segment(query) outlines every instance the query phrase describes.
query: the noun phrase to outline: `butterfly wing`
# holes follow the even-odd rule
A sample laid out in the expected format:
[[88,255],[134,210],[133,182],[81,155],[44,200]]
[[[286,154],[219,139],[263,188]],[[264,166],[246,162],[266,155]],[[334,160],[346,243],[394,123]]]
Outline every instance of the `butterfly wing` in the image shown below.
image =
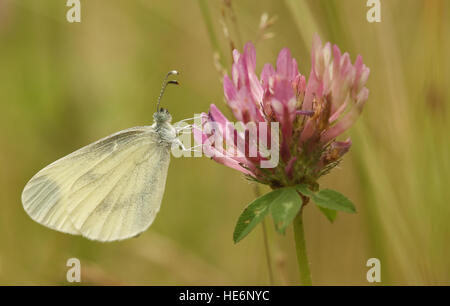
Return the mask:
[[80,149],[67,156],[60,159],[41,170],[27,183],[22,194],[22,202],[25,210],[33,220],[50,228],[63,232],[81,235],[93,240],[106,241],[120,240],[135,236],[144,231],[150,226],[159,210],[164,190],[170,156],[169,148],[158,144],[158,135],[151,126],[127,129],[107,137]]

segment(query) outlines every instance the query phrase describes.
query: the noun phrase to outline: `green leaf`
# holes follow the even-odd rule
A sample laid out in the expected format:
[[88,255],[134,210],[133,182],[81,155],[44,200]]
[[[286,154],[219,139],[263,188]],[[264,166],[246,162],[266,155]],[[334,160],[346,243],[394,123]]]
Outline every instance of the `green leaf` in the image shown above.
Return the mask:
[[295,188],[289,187],[288,188],[278,189],[279,193],[276,199],[274,199],[270,207],[271,214],[274,220],[276,230],[280,233],[284,235],[286,229],[293,220],[298,213],[301,208],[302,204],[302,200]]
[[284,233],[286,228],[293,220],[300,209],[302,204],[302,201],[295,188],[289,187],[275,190],[262,196],[255,200],[247,206],[239,218],[234,231],[233,237],[235,244],[248,235],[259,222],[261,222],[266,215],[271,212],[275,222],[275,226],[278,232]]
[[318,206],[324,208],[339,211],[343,211],[349,213],[355,213],[356,209],[352,202],[342,194],[334,190],[328,189],[324,189],[315,194],[313,194],[312,199]]
[[337,212],[338,211],[326,208],[325,208],[318,206],[319,209],[332,224],[335,220],[337,216]]
[[239,218],[234,231],[233,237],[235,244],[241,240],[269,213],[269,209],[270,205],[277,197],[280,192],[279,190],[275,190],[258,198],[251,203],[245,208],[243,212]]
[[296,189],[305,196],[309,197],[319,208],[324,215],[332,222],[334,221],[337,215],[336,211],[342,211],[355,214],[356,210],[352,202],[339,192],[329,189],[325,189],[320,191],[316,193],[310,190],[305,184],[296,185]]
[[306,184],[301,184],[294,187],[305,196],[310,197],[308,198],[313,198],[315,194],[314,192],[310,190]]

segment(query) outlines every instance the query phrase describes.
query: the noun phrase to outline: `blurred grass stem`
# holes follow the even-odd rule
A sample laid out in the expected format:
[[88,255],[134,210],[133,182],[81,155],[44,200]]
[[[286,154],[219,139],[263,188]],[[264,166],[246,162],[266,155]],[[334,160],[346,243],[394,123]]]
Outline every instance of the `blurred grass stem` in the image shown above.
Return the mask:
[[[274,284],[274,279],[273,272],[272,263],[269,244],[268,239],[267,228],[266,221],[267,220],[263,219],[262,224],[263,238],[265,250],[265,253],[267,264],[269,276],[269,282],[272,287]],[[255,194],[257,198],[260,197],[261,193],[260,195],[259,185],[255,185],[254,190]]]
[[206,0],[198,0],[199,5],[204,22],[207,30],[209,39],[211,43],[215,57],[218,57],[217,61],[221,68],[225,67],[224,62],[224,57],[222,53],[218,42],[215,33],[212,21],[209,10],[208,5]]

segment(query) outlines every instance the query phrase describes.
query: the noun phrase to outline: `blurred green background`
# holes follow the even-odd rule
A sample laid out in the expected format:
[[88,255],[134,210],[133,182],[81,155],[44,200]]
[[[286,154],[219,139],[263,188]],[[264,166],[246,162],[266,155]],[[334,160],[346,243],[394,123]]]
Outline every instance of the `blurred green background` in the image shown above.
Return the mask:
[[[206,110],[211,102],[226,110],[220,78],[214,64],[213,51],[219,46],[225,68],[230,68],[230,47],[223,31],[223,13],[230,22],[232,15],[223,1],[81,1],[81,23],[67,23],[65,1],[0,0],[0,183],[0,284],[43,285],[66,284],[67,259],[74,257],[81,259],[83,284],[189,285],[267,285],[268,279],[261,227],[236,246],[232,243],[232,234],[235,223],[244,206],[255,198],[253,186],[238,173],[204,158],[174,158],[171,164],[161,211],[150,229],[137,238],[115,243],[98,243],[53,231],[33,222],[22,209],[20,194],[28,179],[47,164],[95,140],[122,129],[151,123],[163,76],[171,69],[179,69],[181,86],[168,89],[162,103],[177,121]],[[370,96],[362,116],[350,132],[354,145],[339,168],[321,180],[321,186],[338,189],[356,203],[358,215],[340,214],[332,225],[312,206],[305,210],[305,229],[314,285],[366,285],[367,259],[374,257],[381,259],[382,285],[450,284],[450,139],[449,106],[450,2],[443,0],[382,0],[382,23],[367,23],[365,0],[280,1],[244,0],[231,2],[236,22],[228,28],[238,48],[246,41],[257,39],[260,16],[265,12],[279,18],[270,29],[275,37],[257,42],[257,68],[259,72],[265,62],[274,62],[281,47],[289,47],[305,75],[309,75],[311,38],[317,31],[323,40],[336,43],[354,59],[360,53],[371,72],[368,84]],[[277,235],[268,221],[276,285],[298,284],[292,229],[284,236]]]

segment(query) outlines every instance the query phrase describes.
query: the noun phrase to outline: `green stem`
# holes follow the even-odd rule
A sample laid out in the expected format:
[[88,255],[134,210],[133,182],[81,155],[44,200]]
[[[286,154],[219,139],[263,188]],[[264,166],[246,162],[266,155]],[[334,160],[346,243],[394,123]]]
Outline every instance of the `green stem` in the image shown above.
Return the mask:
[[312,284],[311,276],[307,254],[306,247],[303,222],[302,218],[303,212],[302,208],[297,215],[294,221],[294,233],[296,248],[297,258],[301,285],[307,286],[311,286]]
[[[268,269],[269,277],[269,283],[272,287],[274,285],[274,281],[272,263],[270,252],[270,249],[268,239],[267,228],[265,219],[263,219],[262,222],[263,239],[264,243],[266,260]],[[254,192],[257,198],[261,196],[260,190],[258,184],[255,184],[254,188]]]

